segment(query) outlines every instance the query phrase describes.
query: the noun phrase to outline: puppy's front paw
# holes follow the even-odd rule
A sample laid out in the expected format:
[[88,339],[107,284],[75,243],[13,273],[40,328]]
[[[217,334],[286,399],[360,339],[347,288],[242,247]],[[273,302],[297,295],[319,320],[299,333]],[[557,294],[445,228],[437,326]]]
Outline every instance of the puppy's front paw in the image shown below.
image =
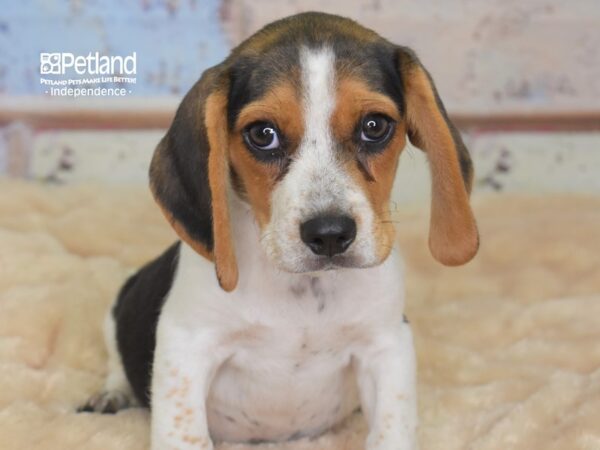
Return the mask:
[[120,391],[115,390],[113,391],[101,391],[93,396],[83,405],[77,409],[77,412],[93,412],[105,414],[113,414],[132,405],[132,402],[128,395]]

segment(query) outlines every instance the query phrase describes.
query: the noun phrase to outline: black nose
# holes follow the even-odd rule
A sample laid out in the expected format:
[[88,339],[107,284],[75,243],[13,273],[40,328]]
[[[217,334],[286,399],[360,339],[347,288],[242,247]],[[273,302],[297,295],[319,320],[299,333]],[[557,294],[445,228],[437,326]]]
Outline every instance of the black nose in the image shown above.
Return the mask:
[[354,240],[356,236],[356,222],[351,218],[347,216],[321,216],[309,220],[301,224],[300,231],[302,241],[317,255],[325,255],[330,257],[345,252]]

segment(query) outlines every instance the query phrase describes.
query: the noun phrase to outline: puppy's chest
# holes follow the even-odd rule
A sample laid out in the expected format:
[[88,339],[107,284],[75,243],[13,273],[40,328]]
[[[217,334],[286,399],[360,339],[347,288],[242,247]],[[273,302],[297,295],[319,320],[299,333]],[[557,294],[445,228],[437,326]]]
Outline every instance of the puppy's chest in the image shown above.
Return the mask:
[[209,405],[210,422],[213,433],[238,440],[258,439],[263,440],[277,440],[317,434],[341,420],[353,411],[359,405],[351,359],[352,341],[360,335],[355,327],[333,326],[312,326],[299,324],[273,327],[258,325],[246,329],[232,346],[233,355],[217,374],[211,390]]
[[273,374],[281,371],[283,376],[287,373],[298,375],[305,371],[327,371],[348,363],[352,347],[367,339],[367,331],[365,326],[354,324],[327,324],[323,323],[309,324],[297,324],[287,323],[274,326],[263,324],[256,324],[234,331],[230,336],[232,357],[229,364],[239,369],[246,371],[267,372]]
[[296,372],[302,369],[328,370],[330,366],[335,367],[348,363],[350,353],[354,347],[367,344],[373,327],[371,315],[363,313],[365,306],[346,298],[340,298],[323,290],[314,295],[311,291],[294,295],[249,311],[242,312],[240,323],[233,320],[224,341],[233,356],[229,362],[241,369],[254,368],[258,365],[264,368]]

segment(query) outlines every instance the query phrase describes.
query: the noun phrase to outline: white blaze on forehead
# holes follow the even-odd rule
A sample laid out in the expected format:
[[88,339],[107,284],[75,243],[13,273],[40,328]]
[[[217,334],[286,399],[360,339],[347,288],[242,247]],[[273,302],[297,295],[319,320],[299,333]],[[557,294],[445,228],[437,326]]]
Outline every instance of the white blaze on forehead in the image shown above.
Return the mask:
[[311,49],[303,48],[300,55],[304,110],[305,133],[300,149],[302,153],[301,157],[315,158],[318,162],[324,164],[333,162],[333,145],[330,127],[330,120],[335,104],[335,55],[332,49],[325,47],[318,49]]
[[289,181],[295,185],[292,189],[298,193],[295,199],[306,216],[322,213],[339,207],[343,209],[349,179],[342,169],[339,159],[336,155],[336,148],[331,129],[331,118],[336,102],[335,75],[335,54],[330,47],[312,48],[302,48],[300,54],[304,131],[304,135],[298,149],[293,166],[290,171]]

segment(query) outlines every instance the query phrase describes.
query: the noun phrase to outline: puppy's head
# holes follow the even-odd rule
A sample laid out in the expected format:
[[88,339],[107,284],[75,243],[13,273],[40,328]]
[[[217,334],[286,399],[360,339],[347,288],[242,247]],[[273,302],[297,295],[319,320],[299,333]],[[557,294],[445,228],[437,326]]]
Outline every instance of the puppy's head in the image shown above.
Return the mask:
[[165,215],[182,238],[203,255],[214,260],[221,287],[229,291],[235,287],[238,275],[227,207],[227,193],[230,189],[251,205],[260,228],[262,249],[279,268],[291,272],[308,272],[346,267],[367,267],[379,264],[389,255],[395,236],[390,217],[389,200],[399,156],[407,137],[427,154],[432,174],[432,205],[429,244],[433,256],[445,265],[459,265],[471,260],[478,248],[478,231],[468,202],[473,173],[470,157],[455,127],[450,122],[430,76],[410,49],[392,44],[350,20],[324,14],[306,13],[276,22],[264,28],[235,49],[225,62],[207,71],[185,97],[170,128],[155,152],[150,173],[152,190]]

